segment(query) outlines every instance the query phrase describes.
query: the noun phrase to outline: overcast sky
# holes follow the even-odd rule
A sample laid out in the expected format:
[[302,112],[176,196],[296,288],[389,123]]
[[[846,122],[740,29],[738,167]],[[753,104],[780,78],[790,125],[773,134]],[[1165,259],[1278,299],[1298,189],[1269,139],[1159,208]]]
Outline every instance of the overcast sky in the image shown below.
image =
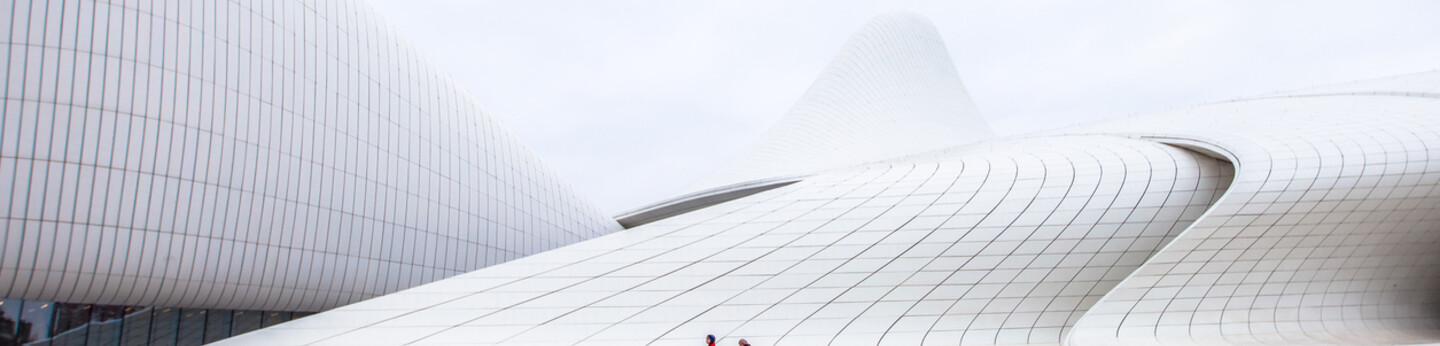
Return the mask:
[[1440,2],[1410,1],[1237,1],[1233,2],[959,1],[445,1],[372,1],[383,16],[591,201],[612,215],[674,195],[745,148],[794,103],[851,34],[874,15],[905,9],[928,17],[938,28],[977,107],[1000,135],[1012,134],[1287,89],[1440,68]]

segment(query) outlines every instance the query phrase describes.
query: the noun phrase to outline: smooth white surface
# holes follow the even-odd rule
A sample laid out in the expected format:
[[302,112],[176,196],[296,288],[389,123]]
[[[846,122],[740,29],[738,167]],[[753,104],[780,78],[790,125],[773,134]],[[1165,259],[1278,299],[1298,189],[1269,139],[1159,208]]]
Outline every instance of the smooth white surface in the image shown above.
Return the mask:
[[21,1],[2,6],[13,11],[0,16],[0,96],[0,288],[0,297],[43,301],[229,309],[315,311],[358,301],[614,231],[619,225],[577,196],[451,80],[424,59],[363,3],[318,1],[169,1],[165,2]]
[[1440,247],[1440,159],[1434,148],[1440,145],[1440,73],[1429,72],[1299,90],[1291,97],[1272,97],[1208,105],[1065,130],[1069,133],[1123,133],[1190,138],[1216,145],[1236,155],[1240,169],[1228,194],[1204,217],[1096,305],[1078,323],[1069,341],[1078,345],[1143,344],[1368,344],[1433,342],[1440,338]]
[[[761,144],[760,164],[738,164],[747,175],[796,170],[775,163],[788,161],[813,172],[805,181],[639,227],[353,304],[229,340],[257,344],[584,344],[695,343],[707,333],[771,344],[1324,344],[1425,343],[1440,340],[1440,191],[1440,110],[1436,71],[1255,97],[1026,136],[954,146],[898,145],[856,158]],[[396,290],[617,228],[574,196],[464,95],[364,8],[328,2],[141,4],[139,8],[87,2],[46,2],[47,7],[24,7],[9,19],[4,104],[0,106],[0,181],[9,181],[0,271],[8,297],[183,306],[316,309]],[[874,48],[904,52],[916,47],[891,45],[924,36],[924,22],[902,15],[877,20]],[[832,110],[885,133],[886,120],[916,116],[938,103],[949,109],[961,101],[919,97],[896,105],[924,107],[889,118],[851,106]],[[845,146],[842,123],[815,122],[776,134]],[[937,66],[935,54],[901,54],[879,66]],[[945,76],[922,75],[883,90],[913,90],[914,85],[949,85]],[[1190,142],[1224,153],[1229,162],[1161,142]],[[832,82],[838,95],[864,95],[866,85]]]
[[[1201,215],[1230,182],[1230,164],[1164,144],[1111,137],[1039,137],[960,149],[924,160],[850,168],[813,176],[800,183],[335,310],[227,340],[239,344],[571,344],[684,344],[714,333],[728,344],[741,337],[762,344],[1059,343],[1067,328],[1117,283]],[[392,317],[355,323],[344,317],[361,311]]]
[[[991,140],[817,172],[803,182],[310,317],[229,340],[238,344],[673,344],[700,341],[706,333],[765,344],[1404,344],[1440,341],[1440,253],[1440,159],[1428,148],[1440,145],[1440,98],[1434,97],[1438,71],[1261,96],[1006,139]],[[329,315],[367,310],[393,317],[366,323],[331,324]],[[1160,142],[1206,149],[1204,154]]]

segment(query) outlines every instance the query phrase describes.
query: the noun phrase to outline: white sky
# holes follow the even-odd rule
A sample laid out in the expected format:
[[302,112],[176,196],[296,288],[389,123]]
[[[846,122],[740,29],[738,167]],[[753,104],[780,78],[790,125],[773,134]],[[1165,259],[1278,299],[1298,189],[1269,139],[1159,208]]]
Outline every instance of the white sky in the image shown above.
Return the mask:
[[428,57],[446,71],[584,195],[610,215],[675,195],[746,147],[794,103],[849,36],[873,15],[907,9],[927,17],[937,26],[976,105],[999,134],[1011,134],[1274,91],[1440,68],[1440,1],[1264,1],[1204,2],[990,1],[464,1],[373,0],[372,4]]

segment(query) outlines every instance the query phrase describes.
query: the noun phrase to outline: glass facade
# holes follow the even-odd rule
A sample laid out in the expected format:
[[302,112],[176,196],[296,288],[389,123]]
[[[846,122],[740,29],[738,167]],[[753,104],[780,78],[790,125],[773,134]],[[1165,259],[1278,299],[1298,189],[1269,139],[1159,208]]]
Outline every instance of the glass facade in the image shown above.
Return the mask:
[[201,345],[308,315],[309,313],[299,312],[193,309],[65,303],[5,299],[0,301],[0,346],[29,345],[69,346],[112,345]]

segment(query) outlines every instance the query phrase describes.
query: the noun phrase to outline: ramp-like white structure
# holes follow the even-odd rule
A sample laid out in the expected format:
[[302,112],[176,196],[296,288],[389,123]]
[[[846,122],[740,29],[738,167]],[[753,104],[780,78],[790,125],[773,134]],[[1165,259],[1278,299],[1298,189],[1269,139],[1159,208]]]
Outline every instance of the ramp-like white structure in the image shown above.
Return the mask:
[[[269,326],[222,343],[351,345],[432,344],[578,345],[697,344],[708,334],[766,345],[1026,345],[1407,344],[1440,342],[1440,71],[1391,77],[1253,97],[1009,138],[994,138],[973,108],[933,27],[914,14],[886,14],[862,28],[791,111],[748,151],[686,193],[614,219],[599,215],[467,96],[363,5],[342,1],[174,2],[15,1],[0,22],[5,76],[0,83],[0,285],[0,344],[36,341],[34,330],[49,329],[49,344],[198,344]],[[294,312],[340,307],[286,323]]]
[[[740,337],[758,344],[817,345],[868,345],[1403,344],[1440,342],[1440,188],[1440,71],[1242,99],[1011,138],[985,140],[984,126],[961,126],[976,120],[949,67],[934,60],[941,51],[925,21],[904,14],[886,16],[867,24],[799,104],[755,148],[700,186],[730,185],[676,198],[627,216],[635,228],[283,324],[231,340],[238,344],[356,344],[659,345],[697,343],[710,333],[731,344]],[[927,123],[935,132],[904,130]]]
[[1212,148],[1232,158],[1238,168],[1231,189],[1211,210],[1094,306],[1077,324],[1069,340],[1080,345],[1180,344],[1339,344],[1435,343],[1440,340],[1440,233],[1440,137],[1440,71],[1294,91],[1144,116],[1066,131],[1073,133],[1104,132],[1162,141],[1176,140]]

